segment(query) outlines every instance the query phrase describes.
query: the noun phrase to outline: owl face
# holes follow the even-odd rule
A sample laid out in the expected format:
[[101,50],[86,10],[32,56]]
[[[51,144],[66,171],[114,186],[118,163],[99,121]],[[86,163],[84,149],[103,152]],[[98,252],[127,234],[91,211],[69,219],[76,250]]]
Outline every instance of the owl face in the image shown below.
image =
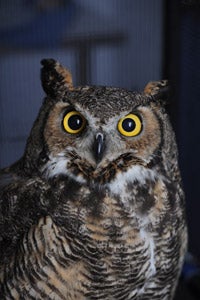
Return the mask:
[[97,178],[108,169],[112,172],[117,168],[118,172],[123,171],[126,166],[137,165],[148,165],[159,146],[161,133],[158,119],[151,105],[137,104],[142,96],[117,89],[101,87],[85,87],[74,91],[65,96],[64,100],[56,102],[49,113],[44,132],[44,138],[45,142],[48,146],[49,160],[43,168],[43,171],[50,177],[60,174],[66,174],[83,180],[87,180]]
[[[143,92],[141,93],[131,92],[117,88],[90,86],[73,88],[71,78],[68,71],[53,60],[45,60],[41,75],[43,87],[47,95],[46,101],[33,128],[32,135],[42,136],[40,142],[38,156],[35,160],[42,162],[38,167],[42,176],[49,178],[61,175],[66,175],[80,182],[97,182],[101,184],[111,182],[119,173],[124,174],[131,168],[139,166],[148,169],[160,150],[162,133],[160,106],[150,94],[148,89],[148,93]],[[34,156],[32,148],[31,141],[29,141],[26,152]],[[38,133],[36,128],[42,127],[44,131]],[[41,160],[41,156],[46,158]]]

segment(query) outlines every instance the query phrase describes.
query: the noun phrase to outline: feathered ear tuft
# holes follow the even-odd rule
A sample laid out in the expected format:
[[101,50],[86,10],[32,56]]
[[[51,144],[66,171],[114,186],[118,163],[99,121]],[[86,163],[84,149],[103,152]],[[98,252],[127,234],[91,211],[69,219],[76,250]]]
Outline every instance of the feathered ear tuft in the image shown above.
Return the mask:
[[71,73],[58,62],[53,59],[43,59],[41,62],[42,66],[43,66],[41,70],[41,78],[42,86],[46,94],[52,97],[60,96],[66,92],[68,90],[74,89],[73,88],[73,86]]
[[146,95],[152,96],[154,100],[162,100],[167,101],[169,97],[170,91],[169,82],[166,80],[162,80],[160,81],[156,81],[150,82],[145,86],[144,93]]

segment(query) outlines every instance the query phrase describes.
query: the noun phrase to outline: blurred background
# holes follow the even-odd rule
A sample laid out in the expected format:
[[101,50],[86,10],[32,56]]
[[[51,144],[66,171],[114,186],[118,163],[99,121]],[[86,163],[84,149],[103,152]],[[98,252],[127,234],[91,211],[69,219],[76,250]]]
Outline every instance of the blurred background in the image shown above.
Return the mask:
[[189,227],[189,252],[183,272],[176,299],[200,299],[200,270],[199,266],[200,252],[200,129],[199,121],[200,99],[200,0],[64,0],[0,0],[0,157],[0,168],[11,164],[22,156],[26,140],[33,122],[36,117],[44,95],[40,83],[40,59],[45,58],[54,58],[70,69],[72,73],[75,85],[89,84],[118,86],[132,90],[141,90],[149,80],[170,79],[173,88],[171,100],[168,109],[177,136],[180,155],[180,163],[186,195],[187,210]]

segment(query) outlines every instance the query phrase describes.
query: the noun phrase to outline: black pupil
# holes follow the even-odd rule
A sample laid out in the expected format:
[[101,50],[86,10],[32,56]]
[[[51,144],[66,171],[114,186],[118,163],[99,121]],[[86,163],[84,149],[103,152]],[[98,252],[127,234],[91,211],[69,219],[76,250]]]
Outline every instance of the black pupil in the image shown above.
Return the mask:
[[134,130],[136,126],[135,121],[130,118],[125,118],[127,119],[123,120],[122,124],[122,128],[127,132],[130,132]]
[[77,130],[80,129],[83,123],[83,120],[81,116],[79,115],[74,115],[70,117],[68,121],[68,123],[69,127],[73,130]]

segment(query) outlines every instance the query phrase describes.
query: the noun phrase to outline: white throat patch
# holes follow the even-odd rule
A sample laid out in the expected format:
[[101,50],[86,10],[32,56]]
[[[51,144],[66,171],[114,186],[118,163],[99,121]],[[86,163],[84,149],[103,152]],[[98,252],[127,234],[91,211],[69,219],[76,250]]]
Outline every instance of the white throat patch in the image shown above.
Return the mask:
[[67,167],[68,162],[70,162],[70,158],[66,158],[64,152],[61,152],[60,154],[55,157],[50,156],[49,159],[49,161],[45,165],[42,170],[42,172],[47,179],[52,178],[55,176],[60,175],[66,175],[80,183],[84,183],[87,181],[81,176],[76,176],[74,175],[70,172],[69,171]]
[[142,166],[139,166],[135,165],[137,166],[132,166],[129,170],[125,172],[119,173],[113,181],[107,185],[113,193],[121,193],[124,189],[125,185],[128,183],[137,181],[139,183],[143,185],[145,184],[146,180],[148,180],[155,181],[155,180],[158,176],[157,172],[153,170],[148,169]]

